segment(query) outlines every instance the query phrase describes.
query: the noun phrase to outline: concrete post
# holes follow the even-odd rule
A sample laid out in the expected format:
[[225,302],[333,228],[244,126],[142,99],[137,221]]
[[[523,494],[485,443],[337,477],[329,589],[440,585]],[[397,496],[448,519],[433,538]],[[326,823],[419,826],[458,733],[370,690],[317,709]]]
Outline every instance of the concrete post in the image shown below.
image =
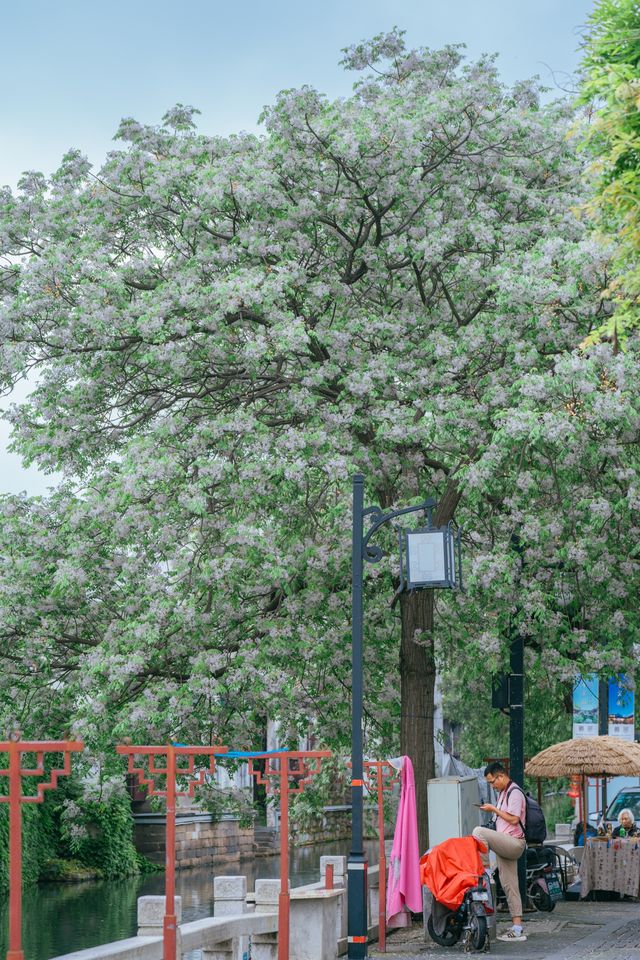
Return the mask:
[[278,909],[280,889],[280,879],[257,879],[255,882],[255,913],[278,913]]
[[[163,923],[165,912],[165,896],[143,896],[138,898],[137,905],[137,936],[163,936]],[[175,896],[175,914],[178,926],[182,919],[182,901],[180,896]],[[177,953],[181,956],[180,932],[178,928],[177,933]]]
[[[280,879],[255,879],[255,914],[264,913],[278,914]],[[271,933],[269,934],[253,935],[251,941],[251,960],[277,960],[277,934]]]
[[[245,876],[219,876],[214,878],[214,917],[243,915],[248,912],[246,900],[247,892],[247,880]],[[242,935],[233,939],[217,945],[215,951],[203,951],[202,960],[243,960],[244,955],[249,955],[249,935]]]
[[293,892],[291,898],[290,960],[336,960],[338,945],[336,932],[342,901],[345,896],[345,888],[328,891],[320,889]]
[[[344,856],[321,856],[320,861],[320,879],[324,888],[326,879],[326,868],[330,863],[334,869],[334,889],[346,888],[347,874],[347,858]],[[342,897],[339,903],[339,908],[336,915],[336,932],[335,930],[336,941],[341,941],[347,937],[347,897]]]
[[344,887],[345,883],[347,858],[344,856],[320,856],[320,879],[324,887],[326,876],[326,868],[329,864],[333,866],[334,874],[334,887]]
[[214,880],[214,916],[218,917],[227,916],[236,916],[248,912],[246,903],[247,889],[247,880],[245,876],[216,876]]

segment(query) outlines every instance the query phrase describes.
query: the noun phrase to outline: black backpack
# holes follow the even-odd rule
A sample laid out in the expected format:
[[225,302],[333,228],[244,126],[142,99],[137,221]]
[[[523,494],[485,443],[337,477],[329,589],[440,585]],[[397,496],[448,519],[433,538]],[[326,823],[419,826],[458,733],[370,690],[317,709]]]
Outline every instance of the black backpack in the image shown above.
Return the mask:
[[526,843],[544,843],[547,831],[545,817],[541,807],[534,798],[524,792],[518,784],[512,782],[512,785],[508,788],[507,797],[513,787],[519,790],[525,797],[526,805],[525,822],[520,824],[524,832]]

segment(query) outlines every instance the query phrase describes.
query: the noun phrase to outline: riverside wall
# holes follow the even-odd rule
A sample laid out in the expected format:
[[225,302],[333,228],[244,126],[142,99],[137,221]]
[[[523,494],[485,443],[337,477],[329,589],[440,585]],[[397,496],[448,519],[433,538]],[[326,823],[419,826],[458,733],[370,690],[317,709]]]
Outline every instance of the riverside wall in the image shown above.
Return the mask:
[[[254,832],[252,827],[242,828],[236,818],[225,818],[215,820],[209,813],[190,813],[176,816],[176,869],[206,866],[214,861],[233,860],[254,855]],[[154,863],[164,866],[166,853],[165,844],[166,823],[164,814],[134,813],[134,840],[136,849]]]

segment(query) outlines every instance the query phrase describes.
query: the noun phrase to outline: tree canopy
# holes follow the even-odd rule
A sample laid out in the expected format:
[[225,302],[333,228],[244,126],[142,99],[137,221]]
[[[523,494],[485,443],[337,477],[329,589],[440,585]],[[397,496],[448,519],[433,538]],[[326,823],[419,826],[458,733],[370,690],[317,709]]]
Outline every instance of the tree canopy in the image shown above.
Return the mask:
[[[432,768],[434,659],[468,672],[468,690],[477,690],[503,655],[515,616],[546,676],[566,678],[579,665],[622,668],[633,654],[634,630],[637,408],[634,388],[635,353],[616,358],[607,344],[581,354],[577,345],[604,323],[611,306],[598,295],[606,281],[609,251],[593,240],[574,211],[584,202],[583,163],[568,135],[573,113],[565,103],[541,103],[535,82],[504,87],[490,58],[467,64],[460,48],[408,51],[395,31],[344,51],[347,69],[368,70],[349,97],[332,102],[310,87],[282,92],[264,114],[264,134],[211,138],[195,130],[195,110],[178,104],[157,127],[125,119],[116,134],[121,144],[95,174],[81,152],[71,151],[50,179],[32,172],[0,196],[2,375],[6,388],[26,374],[38,379],[30,400],[12,411],[15,449],[44,468],[63,471],[66,481],[48,501],[6,497],[2,504],[2,678],[15,718],[22,712],[41,725],[73,714],[77,730],[96,742],[115,735],[216,737],[247,744],[267,712],[301,728],[313,721],[326,742],[346,742],[349,698],[350,474],[365,473],[369,499],[385,507],[437,496],[440,519],[464,525],[468,595],[442,597],[414,594],[392,603],[398,574],[393,559],[367,571],[365,612],[368,742],[428,748],[417,772],[424,783]],[[521,563],[509,548],[515,531],[525,546]]]

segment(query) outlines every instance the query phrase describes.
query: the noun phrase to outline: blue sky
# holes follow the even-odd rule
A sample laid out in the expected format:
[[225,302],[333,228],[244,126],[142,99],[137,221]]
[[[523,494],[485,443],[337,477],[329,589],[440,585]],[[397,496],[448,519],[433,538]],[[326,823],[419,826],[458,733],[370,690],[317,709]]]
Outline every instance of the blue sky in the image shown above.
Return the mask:
[[[109,4],[86,0],[25,0],[3,6],[0,87],[4,92],[0,129],[0,183],[14,186],[23,169],[54,170],[66,149],[77,146],[98,166],[109,148],[120,118],[131,115],[144,122],[155,122],[176,102],[189,103],[201,109],[200,128],[210,134],[226,134],[240,130],[256,130],[260,111],[280,89],[309,83],[331,96],[348,95],[354,77],[338,66],[341,48],[397,25],[407,31],[407,44],[436,48],[448,43],[466,42],[471,58],[485,52],[498,52],[500,72],[508,83],[539,73],[546,85],[566,85],[579,60],[579,42],[594,0],[350,0],[326,0],[314,4],[298,0],[246,0],[239,2],[212,0],[110,0]],[[0,491],[43,493],[51,481],[32,470],[23,472],[16,458],[4,453]],[[7,430],[0,423],[0,451],[6,446]]]

